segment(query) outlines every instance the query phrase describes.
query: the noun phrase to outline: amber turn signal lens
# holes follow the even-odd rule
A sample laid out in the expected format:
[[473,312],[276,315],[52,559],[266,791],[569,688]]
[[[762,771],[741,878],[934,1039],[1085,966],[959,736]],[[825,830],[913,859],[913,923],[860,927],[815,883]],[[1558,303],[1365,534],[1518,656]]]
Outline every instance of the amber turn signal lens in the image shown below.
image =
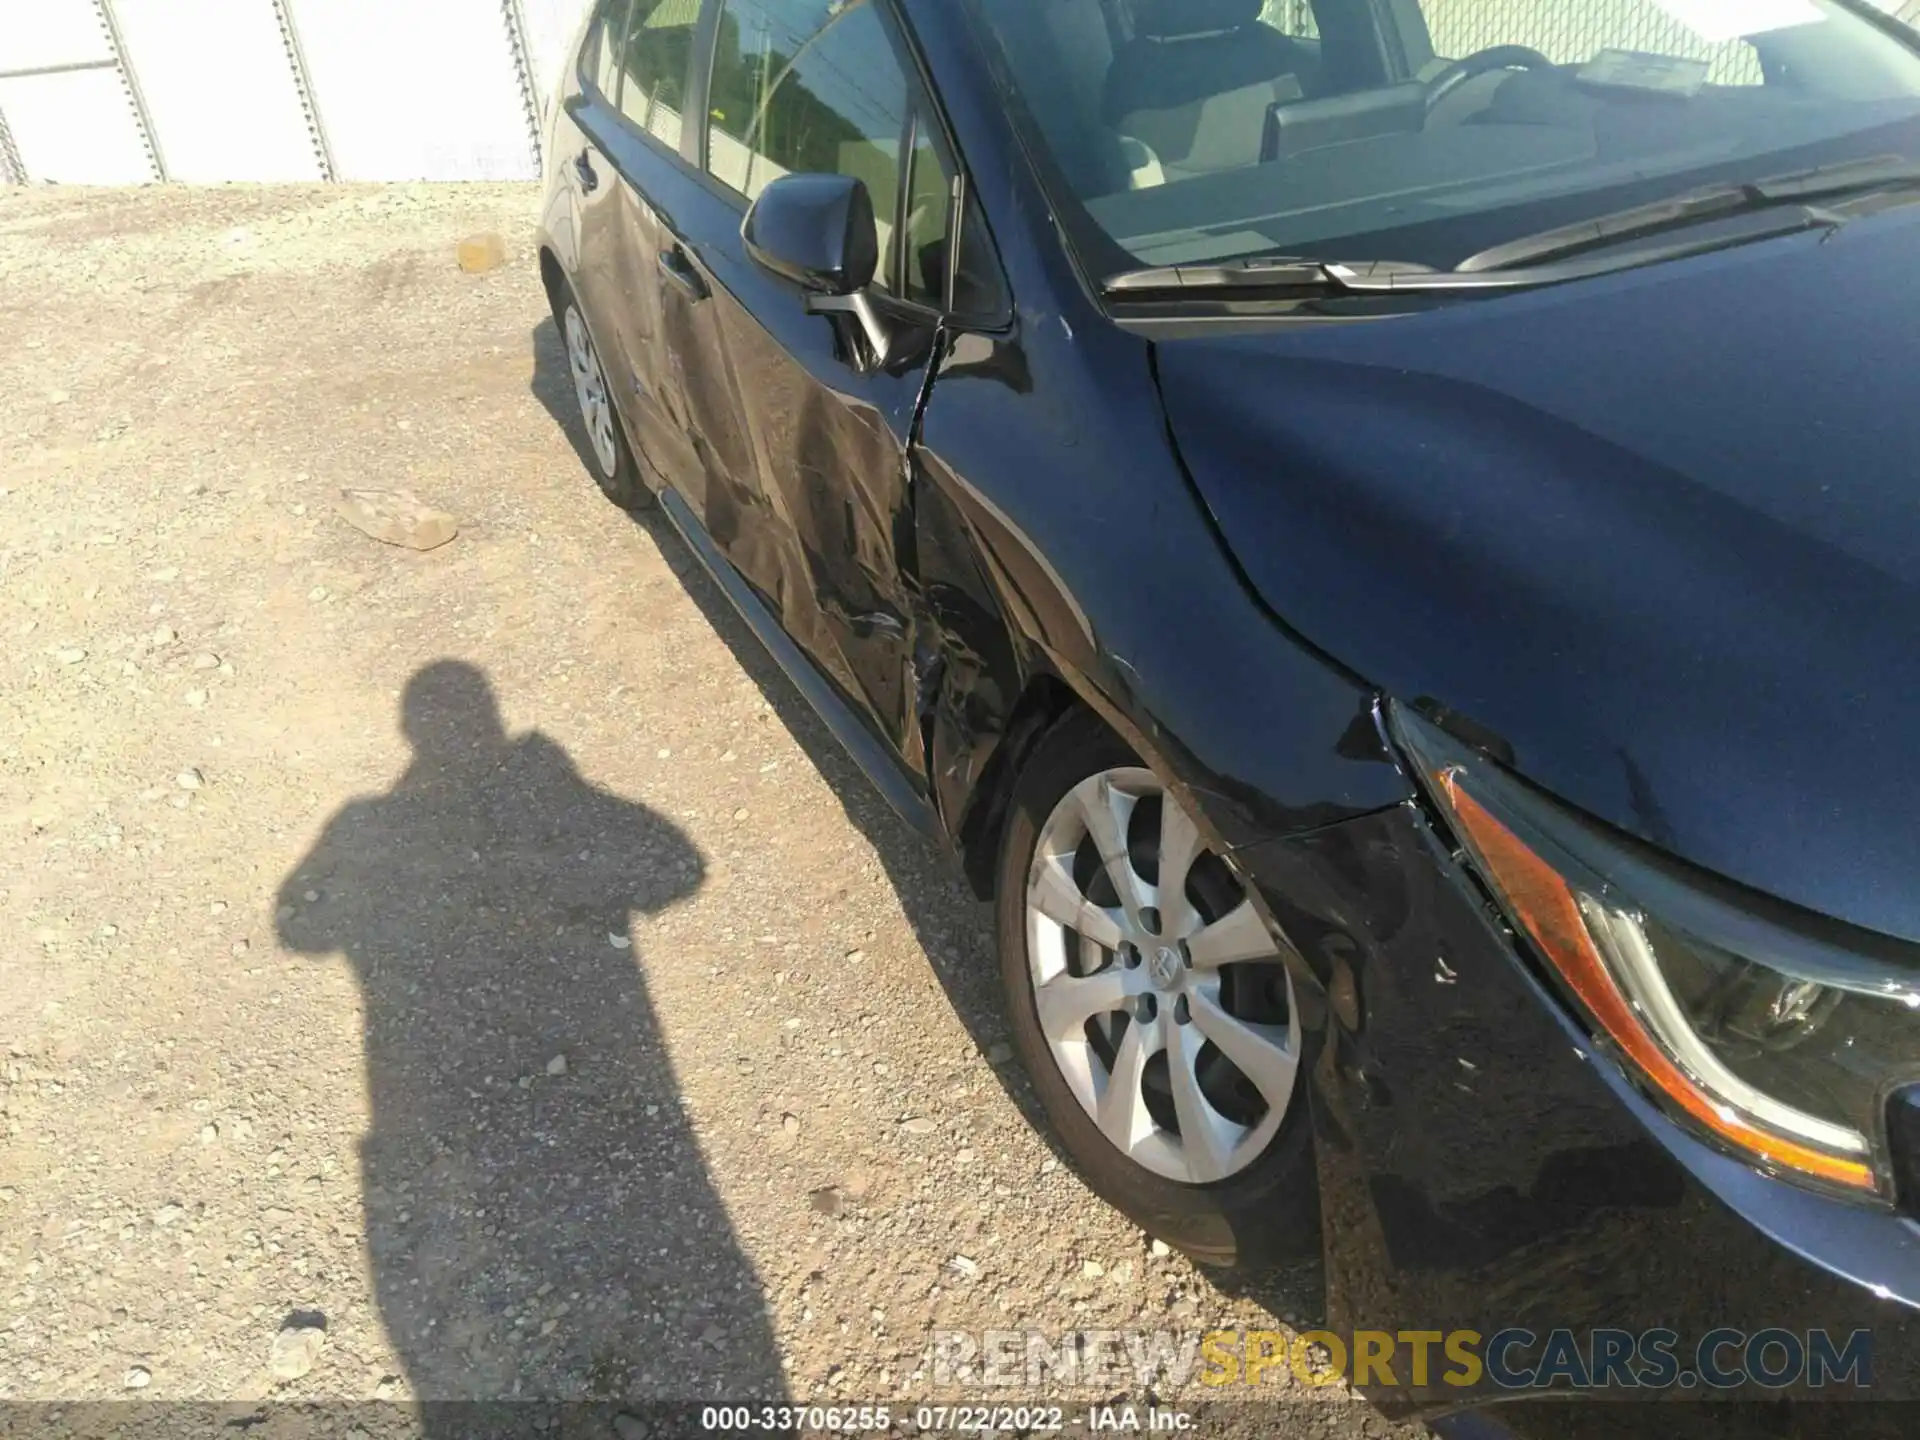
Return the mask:
[[1510,912],[1561,974],[1588,1013],[1658,1089],[1702,1126],[1739,1148],[1775,1166],[1794,1170],[1837,1185],[1871,1191],[1877,1187],[1873,1170],[1861,1161],[1833,1155],[1753,1125],[1736,1111],[1703,1091],[1668,1055],[1642,1023],[1596,947],[1575,895],[1563,877],[1466,791],[1455,767],[1436,772],[1434,780]]

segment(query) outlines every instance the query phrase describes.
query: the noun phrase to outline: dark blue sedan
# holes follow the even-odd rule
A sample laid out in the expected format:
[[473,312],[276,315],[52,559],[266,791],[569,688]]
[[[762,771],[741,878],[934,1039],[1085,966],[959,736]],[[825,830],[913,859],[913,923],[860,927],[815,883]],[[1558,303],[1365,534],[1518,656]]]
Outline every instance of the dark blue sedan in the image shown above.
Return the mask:
[[[1920,1290],[1920,772],[1911,754],[1920,684],[1920,51],[1913,31],[1852,0],[602,0],[585,26],[552,121],[540,259],[602,488],[623,507],[659,505],[877,787],[993,901],[1010,1030],[1056,1140],[1093,1187],[1155,1235],[1209,1263],[1323,1253],[1332,1329],[1493,1337],[1471,1374],[1356,1376],[1428,1410],[1609,1382],[1783,1393],[1811,1378],[1760,1331],[1840,1361],[1853,1388],[1903,1393]],[[1677,1335],[1679,1365],[1640,1367],[1653,1329]],[[1579,1366],[1539,1360],[1560,1331],[1580,1337]],[[1628,1346],[1596,1380],[1601,1331]]]

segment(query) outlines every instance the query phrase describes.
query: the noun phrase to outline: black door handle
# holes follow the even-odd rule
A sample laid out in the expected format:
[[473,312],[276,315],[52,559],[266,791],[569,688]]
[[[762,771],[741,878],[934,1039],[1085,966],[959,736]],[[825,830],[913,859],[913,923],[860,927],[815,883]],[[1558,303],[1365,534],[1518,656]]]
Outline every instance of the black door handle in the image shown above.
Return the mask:
[[697,303],[709,297],[709,287],[679,246],[658,253],[657,264],[662,274],[674,284],[692,301]]
[[591,162],[591,151],[584,151],[572,162],[582,191],[590,193],[597,189],[599,183],[597,174]]

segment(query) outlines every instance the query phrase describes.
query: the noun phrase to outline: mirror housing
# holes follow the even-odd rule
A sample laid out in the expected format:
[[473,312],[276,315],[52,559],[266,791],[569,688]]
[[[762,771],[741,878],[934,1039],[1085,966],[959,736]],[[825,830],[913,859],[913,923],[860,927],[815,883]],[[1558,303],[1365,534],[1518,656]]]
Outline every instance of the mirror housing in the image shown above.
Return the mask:
[[749,208],[741,230],[747,254],[761,267],[817,296],[846,297],[860,293],[873,283],[878,267],[878,231],[871,197],[863,180],[838,174],[805,173],[785,175],[771,182]]

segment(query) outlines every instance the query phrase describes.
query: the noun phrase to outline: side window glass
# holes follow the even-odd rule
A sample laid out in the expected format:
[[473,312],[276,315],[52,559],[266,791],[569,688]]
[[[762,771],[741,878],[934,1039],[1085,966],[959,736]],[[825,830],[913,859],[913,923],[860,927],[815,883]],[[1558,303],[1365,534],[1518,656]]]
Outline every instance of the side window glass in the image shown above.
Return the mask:
[[951,260],[949,228],[952,205],[952,182],[924,122],[916,124],[914,142],[909,155],[902,283],[898,292],[905,299],[936,308],[945,307],[947,276]]
[[958,266],[953,285],[953,313],[959,316],[983,318],[1001,316],[1006,312],[1009,303],[996,254],[976,204],[969,200],[963,220]]
[[708,103],[708,167],[715,179],[752,200],[774,179],[790,173],[839,173],[865,181],[876,212],[885,287],[898,293],[894,226],[903,184],[903,146],[908,106],[908,84],[872,0],[725,0],[719,23]]
[[687,81],[701,0],[634,0],[627,20],[622,83],[619,102],[623,115],[673,150],[680,148]]
[[596,89],[611,103],[616,103],[619,91],[619,68],[630,0],[603,0],[596,15],[583,53],[584,69]]

